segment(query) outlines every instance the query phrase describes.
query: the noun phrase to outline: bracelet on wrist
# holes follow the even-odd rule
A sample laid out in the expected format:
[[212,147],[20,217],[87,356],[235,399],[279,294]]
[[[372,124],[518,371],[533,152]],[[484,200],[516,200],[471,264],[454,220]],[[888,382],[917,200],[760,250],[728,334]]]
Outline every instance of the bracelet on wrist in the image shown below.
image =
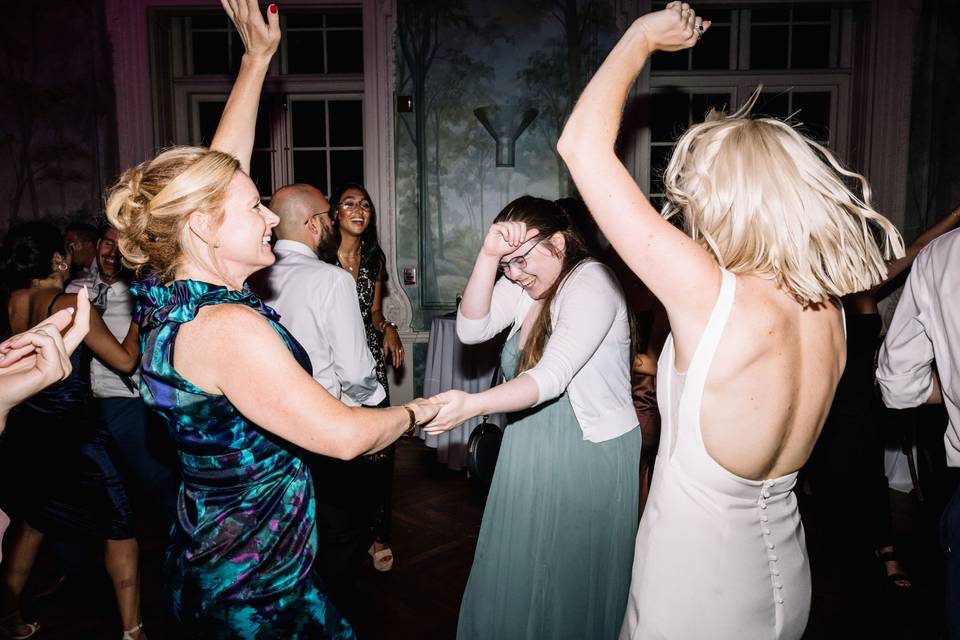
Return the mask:
[[418,426],[415,413],[408,405],[402,405],[403,409],[405,409],[408,414],[409,420],[408,428],[404,431],[405,432],[401,435],[410,436],[414,435],[415,431]]
[[397,325],[394,323],[390,321],[384,321],[381,325],[379,329],[380,333],[384,333],[387,327],[393,327],[394,329],[398,329]]

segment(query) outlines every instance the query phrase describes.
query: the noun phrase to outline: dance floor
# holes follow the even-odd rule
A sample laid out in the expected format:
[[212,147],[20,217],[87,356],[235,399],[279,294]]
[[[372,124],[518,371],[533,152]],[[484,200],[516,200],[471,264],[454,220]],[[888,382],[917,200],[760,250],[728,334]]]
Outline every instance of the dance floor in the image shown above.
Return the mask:
[[[393,571],[382,575],[365,562],[353,591],[340,595],[339,607],[353,624],[359,638],[394,640],[445,640],[454,638],[459,602],[470,568],[482,512],[483,496],[463,474],[455,473],[436,463],[434,453],[418,440],[404,439],[398,446],[394,504],[394,548],[398,557]],[[814,593],[812,617],[805,638],[875,638],[918,639],[935,638],[941,600],[934,576],[916,570],[913,576],[919,587],[910,599],[890,595],[877,579],[856,589],[844,588],[845,569],[834,563],[819,562],[814,558]],[[28,595],[29,613],[43,625],[37,640],[71,639],[82,640],[116,640],[120,635],[120,627],[108,579],[94,564],[87,578],[68,583],[41,598]],[[164,627],[159,587],[161,553],[166,533],[147,523],[142,536],[144,587],[142,608],[145,627],[152,640],[177,640],[177,635]],[[42,556],[29,588],[34,594],[48,589],[57,577],[48,549]],[[815,534],[815,524],[806,521],[809,539]]]

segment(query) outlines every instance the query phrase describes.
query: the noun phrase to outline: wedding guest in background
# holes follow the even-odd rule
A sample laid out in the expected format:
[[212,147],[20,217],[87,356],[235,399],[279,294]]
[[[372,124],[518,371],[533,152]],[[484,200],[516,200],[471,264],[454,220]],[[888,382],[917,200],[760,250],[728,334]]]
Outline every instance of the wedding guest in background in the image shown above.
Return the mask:
[[[376,375],[376,365],[368,345],[354,281],[348,272],[320,260],[318,256],[329,254],[334,247],[330,204],[319,190],[307,184],[293,184],[280,189],[271,197],[271,208],[280,220],[274,230],[276,263],[251,277],[250,286],[280,315],[282,324],[307,351],[313,368],[313,377],[334,397],[351,406],[378,406],[387,396]],[[314,456],[309,460],[316,490],[319,551],[317,566],[331,589],[338,587],[363,557],[372,541],[371,523],[373,519],[371,500],[365,493],[370,466],[365,460],[342,461],[322,456]]]
[[[960,230],[954,230],[932,241],[917,255],[879,354],[877,377],[885,405],[892,408],[906,408],[929,404],[942,404],[946,406],[949,422],[944,439],[947,467],[960,467],[960,400],[956,391],[960,388],[960,297],[957,293],[960,289]],[[960,486],[947,505],[941,521],[941,539],[946,560],[946,591],[945,614],[947,637],[953,640],[960,638]]]
[[[866,180],[841,167],[828,150],[777,119],[746,117],[751,102],[731,116],[710,114],[706,122],[690,127],[678,140],[664,176],[667,201],[662,217],[651,205],[614,151],[626,97],[653,52],[690,49],[709,27],[686,3],[670,2],[665,9],[642,16],[623,35],[585,89],[556,145],[589,209],[619,254],[665,306],[671,330],[659,362],[657,392],[664,426],[651,491],[638,532],[631,593],[620,638],[800,638],[806,625],[811,594],[809,566],[793,487],[826,418],[844,364],[845,344],[842,311],[834,299],[878,284],[886,275],[883,246],[902,256],[903,246],[894,226],[870,207]],[[863,196],[854,194],[844,181],[852,177],[863,187]],[[682,214],[686,234],[664,218]]]
[[[404,350],[396,325],[384,317],[382,306],[386,276],[385,256],[379,244],[376,225],[376,208],[363,185],[352,183],[343,187],[331,199],[334,224],[335,254],[331,261],[349,273],[356,282],[356,291],[365,328],[368,346],[376,364],[376,377],[387,394],[380,406],[389,406],[389,387],[386,371],[388,362],[396,369],[402,367]],[[373,505],[374,515],[372,523],[373,543],[368,551],[377,570],[389,572],[394,562],[394,555],[390,545],[392,526],[392,487],[395,462],[395,449],[391,447],[367,459],[371,468],[365,476],[367,483],[367,494]]]
[[511,413],[484,512],[473,565],[460,608],[457,638],[613,638],[618,631],[626,604],[638,513],[638,473],[641,438],[630,394],[628,313],[621,290],[609,268],[591,258],[580,235],[563,208],[547,200],[524,196],[507,205],[488,231],[462,299],[457,316],[457,335],[464,344],[484,343],[509,327],[509,336],[501,354],[501,367],[507,381],[480,394],[448,391],[435,398],[444,405],[433,424],[424,428],[429,435],[446,431],[477,415]]
[[[113,584],[125,638],[142,639],[138,550],[124,481],[109,452],[109,436],[102,422],[97,418],[90,388],[89,363],[93,354],[120,372],[131,373],[138,361],[137,329],[131,326],[121,343],[111,334],[98,313],[92,313],[83,348],[73,352],[70,376],[22,403],[11,413],[3,461],[5,505],[17,521],[3,566],[0,612],[7,635],[30,637],[40,625],[24,621],[20,614],[20,597],[45,535],[71,542],[80,539],[105,540],[104,562]],[[55,227],[41,223],[26,223],[9,230],[4,254],[10,256],[4,275],[12,292],[7,306],[14,334],[55,315],[59,311],[76,307],[79,294],[65,294],[64,285],[70,271],[63,238]],[[0,353],[13,347],[5,342]]]
[[[83,279],[91,279],[96,276],[97,269],[96,246],[99,236],[98,229],[91,224],[82,222],[74,222],[67,225],[64,232],[64,239],[67,253],[71,266],[71,274],[67,281],[78,278]],[[70,293],[75,293],[77,289],[66,291]]]

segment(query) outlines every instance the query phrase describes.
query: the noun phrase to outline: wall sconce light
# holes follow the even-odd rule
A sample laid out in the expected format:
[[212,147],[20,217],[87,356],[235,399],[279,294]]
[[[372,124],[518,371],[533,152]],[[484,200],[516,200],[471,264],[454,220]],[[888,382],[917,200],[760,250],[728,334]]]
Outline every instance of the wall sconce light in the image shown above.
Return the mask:
[[481,107],[474,110],[474,114],[496,142],[496,167],[513,167],[515,162],[515,142],[538,114],[538,109],[512,104],[502,106],[492,105]]

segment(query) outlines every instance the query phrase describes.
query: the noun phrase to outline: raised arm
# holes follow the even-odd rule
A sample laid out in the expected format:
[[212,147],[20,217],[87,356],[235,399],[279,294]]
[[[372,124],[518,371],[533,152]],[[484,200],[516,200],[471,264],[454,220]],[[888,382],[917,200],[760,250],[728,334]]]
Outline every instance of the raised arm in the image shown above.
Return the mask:
[[498,284],[496,280],[499,261],[506,255],[514,251],[525,242],[535,237],[539,232],[534,229],[527,229],[526,224],[521,222],[494,223],[488,231],[463,295],[458,311],[457,331],[460,341],[470,344],[482,342],[492,338],[514,320],[521,289],[504,277]]
[[620,291],[611,273],[595,262],[585,266],[567,283],[559,294],[555,308],[556,317],[553,329],[537,364],[510,381],[477,394],[470,394],[459,391],[448,391],[430,399],[445,404],[435,420],[424,429],[428,434],[435,434],[452,429],[466,420],[482,414],[517,412],[538,405],[558,397],[566,390],[573,378],[598,350],[613,324],[622,305]]
[[[180,332],[178,344],[175,367],[188,379],[208,392],[223,394],[250,421],[290,442],[313,452],[346,460],[383,449],[404,433],[410,424],[407,408],[370,409],[348,407],[334,398],[297,363],[273,328],[256,312],[238,305],[219,305],[204,311]],[[424,423],[433,418],[439,407],[421,400],[408,403],[418,423]],[[242,336],[243,348],[237,349],[238,336]]]
[[250,162],[254,142],[257,112],[264,79],[272,57],[278,47],[280,39],[280,27],[277,5],[269,4],[266,21],[264,21],[256,0],[221,0],[222,5],[237,29],[245,47],[239,73],[227,101],[210,148],[230,154],[238,159],[244,172],[249,174]]
[[647,199],[615,153],[615,144],[628,91],[654,51],[673,51],[692,47],[697,41],[695,13],[685,5],[672,1],[665,10],[645,15],[633,23],[606,59],[583,92],[564,129],[557,146],[586,204],[603,232],[632,271],[637,274],[667,309],[674,329],[683,332],[685,323],[691,323],[689,332],[699,334],[719,293],[720,277],[717,263],[703,248],[660,216]]
[[904,257],[888,262],[887,280],[881,286],[894,279],[905,270],[909,268],[921,250],[933,240],[956,227],[960,221],[960,208],[956,208],[944,216],[921,234],[906,248]]
[[[139,336],[137,324],[132,322],[122,342],[116,339],[104,322],[99,312],[90,311],[89,330],[83,341],[96,357],[109,367],[122,374],[131,374],[139,364]],[[77,294],[68,294],[60,297],[54,307],[58,310],[74,307],[79,303],[78,298],[85,293],[81,292]]]

